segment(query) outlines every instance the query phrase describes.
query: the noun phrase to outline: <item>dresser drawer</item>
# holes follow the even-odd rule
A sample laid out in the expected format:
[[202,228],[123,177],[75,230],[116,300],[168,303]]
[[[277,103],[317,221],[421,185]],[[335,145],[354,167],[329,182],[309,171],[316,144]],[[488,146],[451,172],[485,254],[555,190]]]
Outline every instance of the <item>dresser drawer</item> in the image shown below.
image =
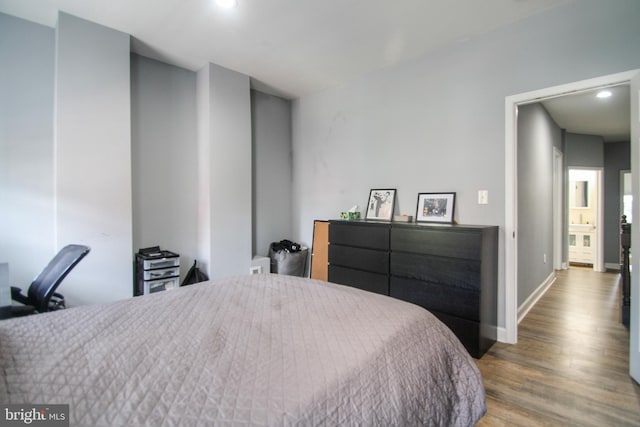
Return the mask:
[[351,286],[364,290],[385,295],[389,295],[389,281],[387,275],[352,269],[334,265],[329,265],[329,270],[328,274],[329,282]]
[[444,258],[426,255],[392,252],[390,256],[390,275],[398,277],[411,279],[438,284],[446,284],[451,288],[457,288],[480,292],[481,283],[481,262],[474,260]]
[[390,229],[389,225],[365,223],[361,224],[353,223],[343,223],[336,221],[332,221],[329,228],[329,241],[331,245],[337,244],[383,250],[388,250],[389,246],[389,235]]
[[143,280],[155,280],[165,278],[175,277],[180,275],[180,267],[178,266],[176,267],[167,268],[163,269],[145,270],[143,272]]
[[483,336],[482,331],[482,327],[479,322],[468,320],[453,316],[441,312],[433,311],[433,314],[447,326],[451,329],[464,346],[471,356],[478,359],[489,349],[495,340]]
[[175,266],[179,266],[180,261],[179,257],[175,256],[177,257],[172,257],[152,259],[146,259],[142,262],[144,270],[164,268],[174,267]]
[[145,295],[166,290],[175,289],[179,287],[179,277],[169,278],[156,280],[146,281],[143,282],[143,292]]
[[447,284],[423,282],[418,280],[405,278],[391,277],[390,282],[390,296],[419,305],[428,310],[441,312],[473,321],[480,321],[480,292],[450,286]]
[[444,257],[459,258],[477,260],[481,259],[482,251],[482,233],[471,230],[455,230],[421,229],[417,227],[406,227],[394,225],[390,240],[390,245],[391,251],[397,251],[417,253]]
[[352,247],[332,244],[330,248],[329,257],[329,264],[341,266],[383,274],[388,274],[389,264],[389,253],[384,251]]

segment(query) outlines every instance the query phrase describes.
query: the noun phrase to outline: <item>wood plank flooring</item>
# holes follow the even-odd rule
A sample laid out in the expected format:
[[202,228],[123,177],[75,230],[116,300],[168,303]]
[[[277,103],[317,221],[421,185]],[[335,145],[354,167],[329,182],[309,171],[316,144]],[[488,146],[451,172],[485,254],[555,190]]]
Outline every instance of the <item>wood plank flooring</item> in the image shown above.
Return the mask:
[[596,273],[589,269],[573,267],[565,271],[558,271],[556,281],[519,325],[517,345],[496,343],[477,363],[483,375],[487,396],[487,413],[476,426],[640,426],[640,386],[628,376],[629,332],[620,322],[620,294],[619,275],[612,273]]

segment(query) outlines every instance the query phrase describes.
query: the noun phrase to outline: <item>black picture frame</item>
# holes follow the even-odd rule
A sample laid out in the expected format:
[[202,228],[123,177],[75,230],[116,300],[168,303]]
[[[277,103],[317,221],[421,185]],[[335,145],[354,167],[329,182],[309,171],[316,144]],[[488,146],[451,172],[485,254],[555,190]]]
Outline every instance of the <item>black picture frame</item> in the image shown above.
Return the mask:
[[446,192],[444,193],[419,193],[418,195],[415,222],[426,222],[453,223],[456,193],[454,192]]
[[370,189],[368,202],[366,206],[366,212],[365,219],[370,220],[391,221],[393,217],[397,189]]

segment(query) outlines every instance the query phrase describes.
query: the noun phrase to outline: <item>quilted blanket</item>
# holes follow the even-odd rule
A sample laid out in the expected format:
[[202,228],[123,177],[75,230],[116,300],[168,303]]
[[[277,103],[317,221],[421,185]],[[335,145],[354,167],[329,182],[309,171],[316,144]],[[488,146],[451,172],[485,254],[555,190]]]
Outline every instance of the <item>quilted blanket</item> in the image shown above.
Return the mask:
[[264,274],[234,277],[103,305],[85,306],[0,322],[0,403],[69,404],[71,426],[174,426],[245,425],[472,426],[486,411],[482,378],[473,360],[449,329],[423,308],[395,299],[340,285],[288,276]]

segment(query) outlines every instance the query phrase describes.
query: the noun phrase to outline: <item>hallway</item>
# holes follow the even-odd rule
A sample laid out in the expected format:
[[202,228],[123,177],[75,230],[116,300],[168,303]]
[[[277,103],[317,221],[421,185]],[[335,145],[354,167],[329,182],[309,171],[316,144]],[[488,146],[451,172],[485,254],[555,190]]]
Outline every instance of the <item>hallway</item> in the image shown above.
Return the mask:
[[477,363],[484,377],[487,396],[488,413],[477,425],[482,426],[640,426],[640,386],[628,376],[629,332],[619,321],[620,287],[618,283],[619,274],[610,273],[596,273],[588,268],[573,268],[557,272],[557,280],[518,326],[518,345],[497,343]]

